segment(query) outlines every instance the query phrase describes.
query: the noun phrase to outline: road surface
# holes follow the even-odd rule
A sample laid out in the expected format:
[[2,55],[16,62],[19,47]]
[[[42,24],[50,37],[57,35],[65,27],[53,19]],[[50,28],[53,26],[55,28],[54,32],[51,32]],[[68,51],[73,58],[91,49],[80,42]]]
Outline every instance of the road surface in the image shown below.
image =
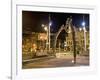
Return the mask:
[[75,65],[73,62],[73,56],[66,56],[68,57],[64,56],[66,57],[58,57],[60,58],[54,57],[41,59],[34,61],[34,60],[30,62],[30,61],[25,64],[22,65],[23,70],[24,69],[35,68],[47,68],[60,67],[69,67],[82,66],[89,66],[89,57],[85,56],[77,56],[76,63]]

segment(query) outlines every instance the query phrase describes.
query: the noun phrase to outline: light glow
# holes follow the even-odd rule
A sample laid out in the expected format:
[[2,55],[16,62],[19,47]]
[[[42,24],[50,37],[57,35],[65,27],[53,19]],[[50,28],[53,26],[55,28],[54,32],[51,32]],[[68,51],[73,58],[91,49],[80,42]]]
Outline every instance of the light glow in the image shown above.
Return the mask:
[[44,27],[44,30],[47,31],[48,31],[47,27]]
[[82,26],[85,26],[85,22],[82,22]]
[[52,24],[52,22],[50,22],[49,25],[50,27]]

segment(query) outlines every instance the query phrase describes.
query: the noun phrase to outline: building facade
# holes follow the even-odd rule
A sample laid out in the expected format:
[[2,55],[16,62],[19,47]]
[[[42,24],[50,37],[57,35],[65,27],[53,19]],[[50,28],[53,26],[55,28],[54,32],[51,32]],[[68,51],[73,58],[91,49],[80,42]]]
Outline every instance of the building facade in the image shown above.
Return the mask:
[[[85,45],[86,46],[86,50],[89,54],[89,52],[90,41],[89,30],[85,31],[85,34],[83,29],[75,28],[75,38],[76,46],[76,50],[78,54],[80,53],[84,53],[85,49]],[[72,32],[68,33],[68,35],[66,37],[66,47],[67,49],[65,50],[72,52],[73,52],[73,45],[74,47],[73,43]]]
[[46,49],[46,45],[47,35],[46,33],[37,33],[33,32],[28,34],[23,34],[22,45],[22,50],[23,54],[28,54],[30,52],[36,52],[38,50],[42,50]]

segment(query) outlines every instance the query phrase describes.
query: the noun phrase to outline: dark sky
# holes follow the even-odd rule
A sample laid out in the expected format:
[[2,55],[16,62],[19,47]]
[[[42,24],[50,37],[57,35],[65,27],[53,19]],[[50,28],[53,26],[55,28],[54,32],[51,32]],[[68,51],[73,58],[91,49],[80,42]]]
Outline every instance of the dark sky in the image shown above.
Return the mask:
[[[72,20],[73,25],[77,26],[75,27],[80,27],[81,26],[82,28],[83,15],[84,15],[84,19],[87,27],[88,25],[89,27],[89,14],[82,14],[80,13],[81,14],[69,13],[62,13],[48,12],[41,12],[27,11],[22,11],[22,23],[23,31],[27,31],[38,32],[43,32],[43,28],[40,26],[43,24],[48,25],[49,21],[49,13],[50,15],[52,24],[51,28],[51,32],[57,32],[61,26],[61,25],[65,24],[67,18],[71,16],[72,16],[72,18],[73,22]],[[87,28],[89,28],[88,26]]]

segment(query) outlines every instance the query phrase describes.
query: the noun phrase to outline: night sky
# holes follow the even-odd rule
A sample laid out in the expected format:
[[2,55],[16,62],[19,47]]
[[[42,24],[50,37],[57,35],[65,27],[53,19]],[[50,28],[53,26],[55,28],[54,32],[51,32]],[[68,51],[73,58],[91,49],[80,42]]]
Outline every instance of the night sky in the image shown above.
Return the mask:
[[82,27],[83,17],[83,15],[84,15],[84,20],[86,24],[86,28],[89,29],[89,14],[81,14],[80,12],[80,14],[72,13],[65,13],[51,12],[41,12],[27,11],[22,11],[22,25],[23,31],[27,31],[38,32],[43,32],[44,31],[41,25],[43,24],[48,25],[49,21],[49,13],[50,15],[52,24],[51,27],[51,32],[57,32],[61,26],[62,25],[64,24],[65,26],[66,19],[71,16],[73,21],[72,22],[74,26],[78,27]]

